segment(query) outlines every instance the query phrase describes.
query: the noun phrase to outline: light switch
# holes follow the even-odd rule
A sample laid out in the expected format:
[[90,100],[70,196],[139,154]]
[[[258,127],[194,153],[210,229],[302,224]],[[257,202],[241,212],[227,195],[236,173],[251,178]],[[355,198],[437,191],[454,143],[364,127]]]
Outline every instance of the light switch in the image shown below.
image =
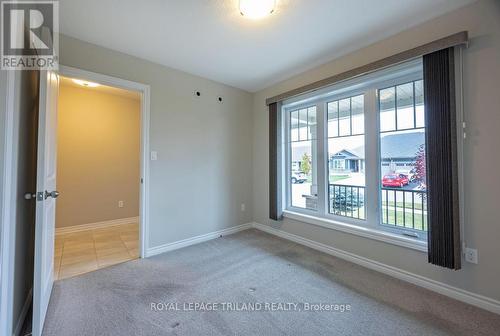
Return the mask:
[[157,151],[151,151],[151,161],[156,161],[157,159]]

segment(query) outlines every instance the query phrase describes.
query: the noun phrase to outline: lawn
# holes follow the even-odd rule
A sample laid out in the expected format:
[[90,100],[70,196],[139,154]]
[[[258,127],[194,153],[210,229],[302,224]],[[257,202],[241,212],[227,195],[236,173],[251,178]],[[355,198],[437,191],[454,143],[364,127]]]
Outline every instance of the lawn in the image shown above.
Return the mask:
[[[419,203],[415,202],[414,205],[414,209],[417,210],[421,210],[422,208],[422,203]],[[412,209],[411,204],[411,199],[406,201],[406,209]],[[396,202],[396,207],[402,209],[404,205],[403,202]],[[390,207],[394,207],[394,203],[395,204],[393,201],[389,201],[388,204]],[[386,203],[384,200],[381,205],[385,207]]]
[[337,181],[346,179],[350,177],[349,175],[330,175],[329,180],[330,183],[333,183]]
[[389,208],[388,213],[388,220],[387,217],[387,211],[385,206],[383,206],[382,211],[382,217],[383,223],[390,225],[394,225],[400,227],[413,228],[417,230],[427,231],[427,221],[426,214],[422,215],[422,211],[417,211],[413,214],[410,212],[404,212],[402,210],[398,210],[394,211],[394,208]]

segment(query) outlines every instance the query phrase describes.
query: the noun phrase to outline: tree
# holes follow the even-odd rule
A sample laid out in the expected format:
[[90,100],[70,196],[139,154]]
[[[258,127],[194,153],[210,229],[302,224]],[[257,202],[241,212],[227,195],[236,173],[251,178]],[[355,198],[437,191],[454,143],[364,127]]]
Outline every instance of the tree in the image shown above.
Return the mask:
[[311,159],[307,153],[304,153],[302,158],[301,165],[301,170],[308,176],[311,170]]
[[415,159],[414,167],[412,171],[413,172],[412,181],[418,183],[420,189],[426,189],[426,160],[425,145],[421,144],[418,149]]

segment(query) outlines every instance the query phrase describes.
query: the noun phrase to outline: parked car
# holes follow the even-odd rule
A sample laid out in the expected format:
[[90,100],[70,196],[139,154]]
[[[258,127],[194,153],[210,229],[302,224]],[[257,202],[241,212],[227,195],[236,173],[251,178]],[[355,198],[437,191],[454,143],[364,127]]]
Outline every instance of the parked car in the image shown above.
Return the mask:
[[388,174],[383,176],[382,182],[382,186],[385,187],[403,187],[409,184],[409,179],[407,175],[403,174]]
[[304,172],[300,171],[294,171],[293,173],[292,171],[291,182],[294,184],[301,183],[305,183],[303,182],[307,181],[307,176]]

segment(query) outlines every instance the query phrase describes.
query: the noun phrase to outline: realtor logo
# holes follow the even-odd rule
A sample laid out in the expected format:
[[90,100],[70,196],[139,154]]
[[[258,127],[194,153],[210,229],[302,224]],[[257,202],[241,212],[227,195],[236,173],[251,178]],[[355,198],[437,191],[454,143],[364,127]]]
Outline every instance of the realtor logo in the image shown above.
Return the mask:
[[1,70],[25,70],[32,69],[57,70],[58,66],[59,23],[58,16],[59,14],[58,1],[1,1]]

